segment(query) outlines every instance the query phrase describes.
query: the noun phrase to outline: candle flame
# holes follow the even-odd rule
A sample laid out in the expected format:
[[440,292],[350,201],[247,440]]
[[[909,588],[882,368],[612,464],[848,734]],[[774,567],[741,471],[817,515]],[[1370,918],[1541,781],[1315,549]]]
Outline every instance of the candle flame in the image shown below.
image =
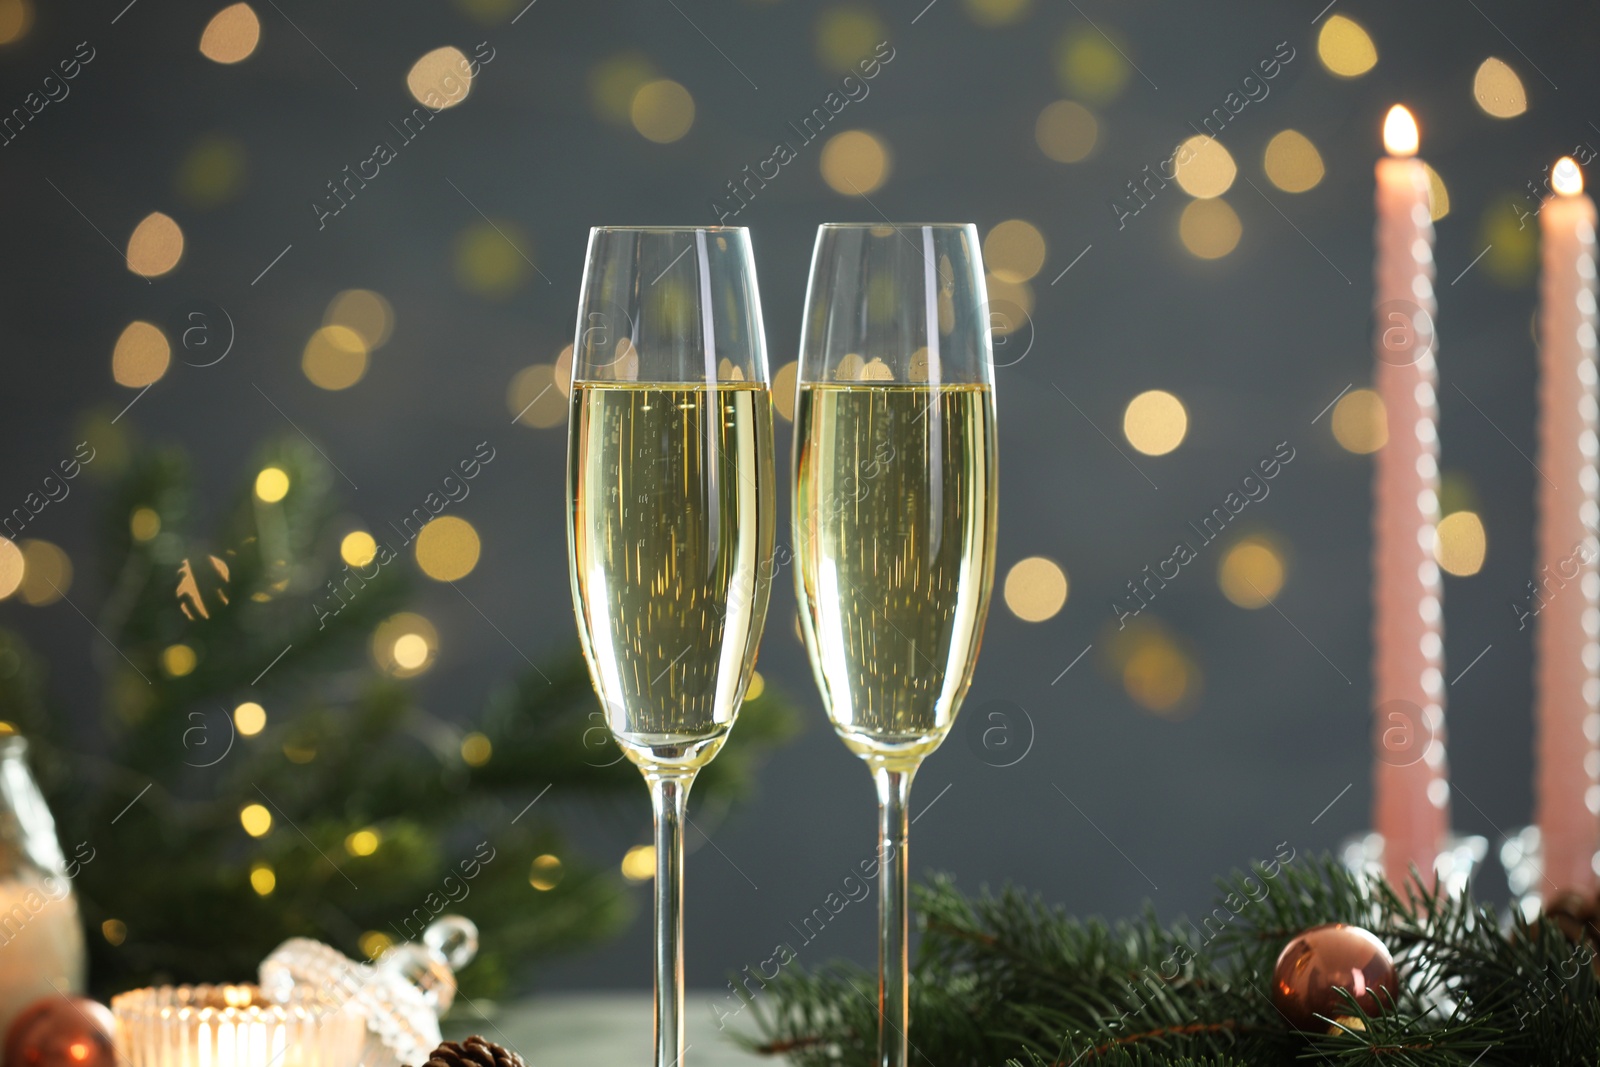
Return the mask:
[[1552,168],[1552,186],[1557,193],[1563,196],[1577,196],[1583,191],[1583,179],[1581,170],[1573,157],[1562,157]]
[[1386,150],[1393,156],[1414,156],[1418,150],[1419,136],[1417,124],[1410,112],[1403,105],[1394,105],[1385,118],[1383,138]]

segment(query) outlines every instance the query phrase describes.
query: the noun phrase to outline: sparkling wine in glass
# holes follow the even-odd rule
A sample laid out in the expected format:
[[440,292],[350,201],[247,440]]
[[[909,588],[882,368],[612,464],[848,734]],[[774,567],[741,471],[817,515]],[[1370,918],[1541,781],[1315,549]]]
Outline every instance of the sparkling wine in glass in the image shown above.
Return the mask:
[[881,1067],[908,1065],[907,808],[911,779],[921,762],[947,735],[971,681],[991,592],[996,528],[996,427],[986,290],[976,229],[962,224],[832,225],[819,228],[803,324],[795,428],[794,533],[803,634],[827,712],[846,747],[868,762],[879,796],[879,1059]]
[[682,833],[687,795],[697,771],[716,756],[734,722],[752,674],[768,604],[775,524],[771,403],[761,312],[748,231],[743,228],[602,228],[592,229],[574,347],[568,466],[568,523],[571,584],[584,654],[612,734],[650,786],[655,820],[655,993],[656,1067],[677,1067],[683,1053]]

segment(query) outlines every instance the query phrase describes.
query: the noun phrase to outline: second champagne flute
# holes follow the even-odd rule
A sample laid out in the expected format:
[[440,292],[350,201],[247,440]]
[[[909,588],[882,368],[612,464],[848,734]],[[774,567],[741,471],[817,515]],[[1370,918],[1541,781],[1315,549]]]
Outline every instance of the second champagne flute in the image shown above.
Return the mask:
[[574,346],[568,466],[568,523],[571,581],[583,650],[612,735],[643,774],[651,790],[655,831],[655,1067],[679,1067],[683,1051],[682,832],[689,786],[726,740],[751,678],[767,609],[775,524],[771,411],[763,326],[748,233],[744,228],[605,228],[592,230]]
[[908,1064],[907,803],[913,772],[947,735],[970,683],[991,592],[996,524],[996,434],[988,312],[977,232],[972,225],[823,225],[817,235],[803,326],[795,428],[794,536],[803,634],[827,712],[846,746],[868,763],[879,797],[879,1064],[883,1067]]

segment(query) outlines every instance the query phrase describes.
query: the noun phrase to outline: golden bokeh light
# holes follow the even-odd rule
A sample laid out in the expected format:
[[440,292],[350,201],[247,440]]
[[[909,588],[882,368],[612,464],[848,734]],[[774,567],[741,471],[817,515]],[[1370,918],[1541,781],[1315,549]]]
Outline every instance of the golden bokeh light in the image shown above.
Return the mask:
[[530,865],[529,882],[535,890],[546,891],[553,889],[563,877],[563,866],[561,860],[555,855],[546,853],[535,857]]
[[284,499],[290,489],[290,480],[287,472],[277,466],[269,466],[260,471],[255,482],[255,496],[264,503],[276,503]]
[[0,536],[0,601],[8,598],[20,588],[23,582],[25,573],[25,556],[15,541],[8,537]]
[[179,161],[175,176],[175,188],[184,201],[197,208],[210,209],[233,199],[243,188],[247,167],[246,151],[241,141],[227,136],[209,135],[198,139]]
[[130,271],[145,277],[157,277],[170,272],[181,259],[185,244],[183,232],[175,220],[162,212],[152,212],[138,224],[129,238],[126,254],[126,261]]
[[572,370],[573,346],[569,344],[562,348],[555,361],[553,368],[553,378],[556,386],[564,398],[570,397]]
[[596,114],[604,120],[620,125],[626,125],[630,122],[631,106],[639,87],[655,78],[656,72],[648,57],[639,52],[624,52],[602,61],[593,68],[588,78],[591,102]]
[[621,871],[625,878],[631,882],[641,882],[653,879],[656,865],[656,853],[653,845],[637,845],[628,849],[621,862]]
[[375,629],[372,641],[372,655],[377,666],[386,673],[396,678],[406,678],[420,674],[431,666],[438,650],[438,633],[432,623],[421,615],[410,612],[402,612],[387,619]]
[[1133,398],[1126,407],[1123,422],[1124,434],[1131,445],[1139,452],[1153,456],[1165,455],[1176,449],[1186,436],[1188,419],[1185,407],[1175,395],[1161,390],[1149,390]]
[[1040,113],[1035,124],[1035,139],[1040,149],[1048,158],[1065,163],[1075,163],[1089,157],[1098,140],[1098,121],[1089,109],[1074,101],[1061,100],[1047,105]]
[[154,383],[164,376],[171,364],[171,347],[165,333],[154,324],[144,321],[134,321],[125,328],[115,343],[112,360],[113,379],[121,386],[141,389]]
[[1028,15],[1032,6],[1032,0],[963,0],[963,6],[968,14],[978,25],[986,27],[997,27],[1011,25],[1020,21]]
[[887,146],[878,136],[863,130],[848,130],[835,135],[826,142],[820,155],[820,168],[823,179],[834,191],[846,196],[866,196],[880,188],[888,178],[891,170],[891,156]]
[[131,537],[137,542],[146,543],[152,540],[160,533],[161,521],[159,514],[153,508],[142,506],[135,509],[130,515],[129,530]]
[[1308,191],[1318,185],[1325,175],[1325,165],[1317,148],[1305,135],[1296,130],[1286,129],[1274,136],[1269,142],[1264,154],[1263,166],[1268,179],[1278,188],[1286,192],[1297,193]]
[[1430,216],[1433,221],[1437,221],[1447,216],[1450,211],[1450,201],[1448,189],[1442,178],[1432,166],[1424,162],[1423,167],[1429,182],[1429,198]]
[[1115,44],[1095,27],[1080,26],[1066,32],[1058,43],[1056,54],[1056,70],[1061,85],[1074,96],[1096,103],[1103,103],[1111,100],[1121,93],[1131,74],[1129,62],[1125,57],[1126,45]]
[[313,333],[302,354],[302,369],[306,377],[315,385],[328,391],[339,391],[353,386],[363,378],[368,366],[368,348],[361,335],[346,325],[322,326]]
[[1478,245],[1486,249],[1479,266],[1491,281],[1506,287],[1520,287],[1532,282],[1538,263],[1538,225],[1529,225],[1524,216],[1528,211],[1529,200],[1522,196],[1508,196],[1496,199],[1484,208],[1479,225]]
[[1145,709],[1164,716],[1176,717],[1193,701],[1199,690],[1201,676],[1198,664],[1160,627],[1153,626],[1142,629],[1129,643],[1122,665],[1122,683],[1130,698]]
[[1276,598],[1285,583],[1286,569],[1284,557],[1273,540],[1264,536],[1251,536],[1243,539],[1231,546],[1220,560],[1218,570],[1218,585],[1227,599],[1241,608],[1256,609],[1266,606]]
[[248,835],[258,838],[265,836],[271,829],[273,822],[272,814],[266,807],[258,803],[252,803],[245,806],[240,810],[239,817],[241,825]]
[[250,876],[251,886],[257,894],[264,897],[271,894],[275,889],[277,882],[275,872],[271,865],[264,862],[259,862],[252,865]]
[[345,327],[358,335],[368,351],[374,351],[383,346],[390,337],[393,326],[393,310],[388,300],[381,293],[365,289],[350,289],[338,293],[326,308],[324,319],[324,325]]
[[0,45],[12,43],[24,37],[33,24],[34,14],[32,0],[0,0]]
[[1069,582],[1065,571],[1054,561],[1041,556],[1022,559],[1008,571],[1003,588],[1003,598],[1009,610],[1018,618],[1026,622],[1043,622],[1058,614],[1066,602],[1069,594]]
[[[991,334],[1000,337],[1006,336],[1027,324],[1034,309],[1035,300],[1032,286],[1025,282],[1019,283],[1012,282],[990,272],[986,277],[986,288],[989,301]],[[1002,366],[1009,357],[1003,357],[998,351],[995,357]]]
[[377,557],[377,543],[371,534],[363,530],[355,530],[345,536],[340,542],[340,555],[344,562],[353,567],[364,567]]
[[348,834],[344,840],[344,848],[348,855],[358,858],[370,857],[378,851],[381,843],[381,836],[378,830],[372,826]]
[[517,422],[534,428],[549,428],[564,424],[567,420],[567,400],[564,392],[559,387],[561,379],[552,365],[534,364],[514,374],[507,391],[507,405]]
[[751,678],[746,690],[745,701],[751,701],[759,699],[765,688],[765,681],[759,671],[752,671]]
[[265,728],[267,717],[265,710],[259,703],[251,701],[239,704],[234,710],[233,717],[235,727],[241,736],[250,737],[258,735]]
[[466,735],[462,740],[459,747],[459,751],[463,762],[472,767],[480,767],[486,765],[492,757],[493,747],[489,737],[476,731]]
[[1214,260],[1226,256],[1236,248],[1242,236],[1242,223],[1234,209],[1222,198],[1190,201],[1185,207],[1179,219],[1179,236],[1186,250],[1200,259]]
[[1029,222],[1019,219],[1011,219],[999,223],[990,230],[984,239],[982,249],[986,268],[1001,280],[1013,283],[1028,282],[1042,269],[1047,253],[1046,243],[1040,231]]
[[773,376],[771,388],[772,403],[775,413],[781,418],[787,421],[792,421],[794,417],[797,392],[799,365],[798,361],[791,360],[780,366]]
[[426,53],[415,62],[407,74],[406,82],[409,92],[416,101],[436,111],[455,106],[464,101],[470,92],[472,79],[471,66],[465,54],[453,46],[444,46]]
[[418,534],[415,541],[415,554],[419,568],[429,577],[442,582],[453,582],[470,574],[477,564],[481,549],[479,536],[471,523],[460,517],[447,515],[431,520]]
[[1191,196],[1202,199],[1221,196],[1231,187],[1237,174],[1237,166],[1230,152],[1214,138],[1207,135],[1196,135],[1185,140],[1177,149],[1174,155],[1175,178],[1180,187]]
[[497,299],[508,295],[520,285],[531,262],[531,243],[519,227],[507,220],[497,220],[492,223],[484,221],[474,223],[463,229],[456,239],[454,263],[457,280],[467,290],[486,297]]
[[112,918],[103,921],[100,928],[103,936],[108,943],[114,947],[119,946],[126,940],[127,932],[127,926],[123,921]]
[[381,958],[392,948],[394,943],[392,938],[381,931],[370,930],[363,933],[357,940],[358,949],[366,956],[368,960],[375,961]]
[[1360,76],[1373,68],[1378,58],[1376,47],[1366,30],[1353,20],[1336,13],[1327,19],[1318,35],[1317,50],[1319,58],[1327,70],[1339,77],[1352,78]]
[[1471,511],[1457,511],[1442,517],[1436,528],[1434,554],[1440,568],[1452,575],[1464,577],[1477,574],[1484,564],[1487,547],[1486,532],[1479,514]]
[[161,652],[160,660],[162,671],[170,678],[182,678],[192,673],[197,665],[198,658],[194,649],[186,644],[178,643],[167,647]]
[[221,64],[235,64],[249,57],[256,49],[260,41],[261,26],[258,16],[248,3],[239,2],[219,10],[206,25],[199,44],[199,50],[207,58]]
[[71,561],[66,552],[54,544],[43,540],[24,540],[20,545],[23,562],[20,596],[23,602],[31,606],[47,606],[63,598],[71,588],[74,571]]
[[1337,442],[1347,451],[1358,454],[1368,454],[1378,451],[1387,443],[1388,435],[1386,408],[1380,395],[1373,390],[1364,388],[1349,391],[1336,403],[1331,418],[1331,430]]
[[1473,85],[1473,96],[1480,109],[1493,118],[1511,118],[1523,114],[1527,109],[1526,91],[1520,78],[1508,64],[1496,57],[1488,57],[1476,70]]
[[684,86],[670,79],[657,79],[645,83],[637,89],[630,106],[630,117],[636,131],[648,140],[660,144],[672,143],[684,137],[692,127],[695,116],[695,104],[692,96]]
[[858,63],[873,55],[878,45],[888,39],[889,35],[886,27],[876,14],[866,6],[834,6],[821,13],[816,24],[816,46],[818,61],[829,70],[840,74],[852,72]]

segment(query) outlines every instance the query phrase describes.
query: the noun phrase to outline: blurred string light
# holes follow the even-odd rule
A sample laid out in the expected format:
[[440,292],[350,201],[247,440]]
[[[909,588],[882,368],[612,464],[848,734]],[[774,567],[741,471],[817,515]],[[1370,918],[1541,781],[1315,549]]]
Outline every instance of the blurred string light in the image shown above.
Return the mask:
[[1149,390],[1138,395],[1130,401],[1124,413],[1123,428],[1127,440],[1138,452],[1153,456],[1165,455],[1176,449],[1185,438],[1188,424],[1187,412],[1181,401],[1174,394],[1161,390]]
[[1260,609],[1274,601],[1285,583],[1286,566],[1283,554],[1276,541],[1267,535],[1253,535],[1242,539],[1229,547],[1219,561],[1218,584],[1225,597],[1236,606],[1247,609]]
[[1519,116],[1527,110],[1526,91],[1520,78],[1508,64],[1496,57],[1489,57],[1477,68],[1473,83],[1473,96],[1479,108],[1489,116],[1503,119]]
[[344,848],[347,854],[353,857],[360,858],[370,857],[378,851],[382,840],[380,832],[374,827],[367,827],[350,833],[344,840]]
[[564,875],[562,862],[556,855],[546,853],[535,857],[530,866],[529,883],[535,890],[548,891],[555,888]]
[[752,671],[751,678],[746,690],[745,701],[751,701],[759,699],[765,688],[765,681],[759,671]]
[[1195,200],[1186,205],[1179,218],[1179,236],[1185,248],[1198,258],[1212,260],[1228,255],[1237,247],[1242,235],[1242,223],[1233,208],[1222,198]]
[[1035,299],[1032,286],[1025,282],[1012,282],[992,272],[986,275],[986,289],[989,300],[991,333],[996,336],[1006,336],[1025,325],[1034,310]]
[[272,814],[266,807],[258,803],[252,803],[245,806],[240,810],[239,817],[241,825],[248,835],[258,838],[265,836],[271,829],[273,822]]
[[471,224],[458,235],[455,245],[454,265],[457,281],[465,290],[493,299],[503,298],[515,290],[524,280],[526,270],[531,264],[531,242],[516,224],[504,219],[498,219],[492,222],[482,221]]
[[7,599],[21,587],[25,572],[25,557],[15,541],[8,537],[0,537],[0,600]]
[[101,928],[102,935],[108,943],[114,947],[119,946],[126,940],[128,930],[126,924],[120,920],[113,918],[102,921]]
[[340,554],[343,561],[353,567],[365,567],[377,556],[377,544],[371,534],[363,530],[355,530],[345,536],[341,541]]
[[1359,454],[1368,454],[1378,451],[1387,443],[1388,435],[1386,410],[1381,396],[1373,390],[1364,388],[1350,390],[1335,404],[1331,417],[1331,430],[1338,444],[1349,452]]
[[1141,617],[1120,630],[1113,628],[1104,642],[1107,660],[1131,700],[1145,709],[1167,718],[1179,718],[1194,706],[1202,686],[1202,673],[1198,664],[1182,643],[1161,623],[1152,617]]
[[1487,547],[1486,531],[1478,514],[1472,511],[1460,510],[1446,515],[1439,521],[1435,533],[1434,554],[1440,568],[1452,575],[1463,577],[1478,574],[1485,562]]
[[430,51],[417,59],[406,75],[407,89],[416,101],[437,111],[453,107],[465,101],[470,93],[472,81],[472,66],[464,53],[454,46],[444,46]]
[[225,66],[237,63],[252,55],[259,44],[261,29],[259,18],[248,3],[239,2],[219,10],[206,25],[199,43],[199,50],[207,58]]
[[1076,97],[1095,103],[1105,103],[1117,97],[1123,90],[1131,73],[1127,58],[1128,44],[1107,36],[1103,29],[1084,25],[1069,29],[1058,41],[1055,57],[1058,79],[1065,90]]
[[980,26],[991,28],[1013,25],[1026,17],[1031,12],[1032,0],[961,0],[969,17]]
[[272,504],[282,501],[288,493],[291,484],[287,472],[277,466],[268,466],[258,473],[254,486],[255,496],[264,503]]
[[1481,511],[1481,503],[1477,492],[1469,477],[1459,470],[1441,471],[1438,495],[1439,510],[1441,515],[1447,515],[1459,511]]
[[564,398],[570,397],[572,371],[573,345],[567,344],[558,354],[554,364],[552,373],[556,387]]
[[206,135],[195,141],[181,159],[176,170],[174,185],[179,196],[189,205],[202,210],[214,208],[236,197],[242,190],[247,167],[244,145],[235,138],[219,135]]
[[1539,227],[1528,225],[1522,216],[1526,211],[1524,198],[1509,196],[1497,199],[1485,208],[1479,224],[1478,244],[1486,249],[1481,261],[1481,268],[1491,281],[1507,287],[1520,287],[1532,281],[1538,253],[1536,238]]
[[475,19],[485,24],[491,24],[501,21],[525,5],[526,0],[456,0],[456,5]]
[[1423,166],[1429,182],[1429,198],[1430,216],[1433,221],[1437,221],[1448,215],[1450,210],[1450,200],[1448,190],[1442,178],[1432,166],[1424,161]]
[[470,522],[457,516],[442,516],[432,520],[420,530],[415,541],[415,554],[418,565],[425,575],[438,581],[453,582],[470,574],[477,564],[481,549],[479,536]]
[[1275,135],[1269,142],[1264,154],[1263,165],[1266,175],[1273,185],[1286,192],[1299,193],[1312,189],[1321,182],[1325,174],[1324,162],[1315,145],[1303,134],[1296,130],[1286,129]]
[[1035,127],[1035,139],[1040,149],[1048,158],[1065,163],[1081,162],[1091,154],[1098,140],[1098,123],[1093,113],[1081,104],[1071,100],[1060,100],[1046,106],[1039,114]]
[[588,81],[591,104],[597,116],[606,121],[623,126],[630,124],[632,103],[639,88],[656,77],[656,68],[642,52],[630,51],[620,53],[600,62],[591,70]]
[[1370,36],[1362,26],[1346,16],[1335,14],[1328,18],[1318,35],[1317,50],[1319,58],[1327,70],[1339,77],[1354,78],[1366,73],[1377,63],[1378,56],[1376,48]]
[[657,79],[645,83],[637,89],[630,104],[630,119],[637,132],[648,140],[660,144],[672,143],[684,137],[692,127],[695,116],[695,104],[692,96],[684,86],[670,79]]
[[463,762],[472,767],[480,767],[486,765],[492,757],[493,748],[490,739],[485,735],[479,732],[472,732],[465,736],[460,743],[459,750]]
[[156,277],[170,272],[180,262],[184,249],[184,235],[176,221],[164,213],[155,212],[142,219],[129,238],[126,254],[126,262],[131,271],[145,277]]
[[170,678],[181,678],[187,676],[193,672],[198,662],[197,654],[192,647],[186,644],[178,643],[169,646],[162,651],[160,658],[162,671]]
[[1221,196],[1231,187],[1237,174],[1237,166],[1231,154],[1214,138],[1208,135],[1196,135],[1184,141],[1174,153],[1174,170],[1177,183],[1189,195],[1202,199]]
[[116,341],[112,357],[112,372],[115,383],[130,388],[142,389],[161,379],[169,368],[171,360],[170,344],[162,329],[146,321],[134,321],[125,328]]
[[549,428],[564,424],[567,419],[567,406],[565,392],[560,386],[563,379],[554,366],[547,364],[534,364],[519,371],[514,375],[508,387],[506,397],[508,408],[518,423],[535,428]]
[[398,678],[412,677],[428,669],[437,654],[438,642],[437,630],[429,620],[415,613],[403,612],[388,618],[375,629],[372,644],[372,653],[376,665],[386,673]]
[[866,196],[880,188],[887,180],[891,171],[891,156],[887,145],[877,136],[865,130],[847,130],[833,136],[823,145],[819,164],[823,179],[833,191],[849,196]]
[[0,45],[12,43],[24,37],[32,25],[34,16],[32,0],[0,0]]
[[258,735],[265,728],[267,716],[263,706],[252,701],[240,703],[234,710],[233,717],[235,727],[241,736],[250,737]]
[[621,872],[629,882],[641,882],[650,880],[654,877],[656,862],[654,845],[637,845],[628,849],[620,864]]
[[62,549],[50,542],[41,540],[25,540],[19,545],[23,559],[23,565],[20,595],[23,602],[31,606],[46,606],[60,600],[70,590],[74,572],[70,558]]
[[856,5],[830,7],[823,11],[817,20],[815,32],[816,52],[819,63],[826,69],[835,73],[852,73],[858,63],[872,55],[879,44],[889,39],[887,27],[871,9]]
[[1066,572],[1054,561],[1042,556],[1034,556],[1019,561],[1008,571],[1003,588],[1003,596],[1008,609],[1018,618],[1026,622],[1043,622],[1057,615],[1066,603],[1069,593],[1069,582]]
[[147,506],[137,507],[130,515],[129,526],[129,534],[137,543],[147,543],[152,540],[159,534],[161,527],[161,520],[158,512]]
[[772,401],[774,410],[779,417],[787,421],[792,421],[794,417],[799,365],[797,361],[792,360],[780,366],[773,376],[771,388]]
[[1042,234],[1033,224],[1020,219],[1002,221],[990,230],[983,241],[983,260],[988,270],[1003,281],[1014,283],[1026,282],[1035,277],[1042,268],[1047,254],[1047,246]]
[[351,289],[339,292],[329,304],[324,314],[324,324],[341,326],[356,332],[369,352],[380,348],[389,340],[394,324],[392,306],[382,294],[366,289]]
[[370,930],[363,933],[357,940],[358,949],[366,956],[368,960],[375,961],[384,956],[393,946],[393,939],[381,931]]
[[263,862],[258,862],[252,865],[250,873],[250,882],[253,890],[259,895],[263,897],[271,894],[275,889],[277,881],[274,869],[270,864]]
[[338,325],[322,326],[314,332],[303,351],[301,364],[304,374],[312,383],[325,390],[337,391],[349,388],[359,382],[364,376],[368,367],[368,348],[362,337],[352,329]]

